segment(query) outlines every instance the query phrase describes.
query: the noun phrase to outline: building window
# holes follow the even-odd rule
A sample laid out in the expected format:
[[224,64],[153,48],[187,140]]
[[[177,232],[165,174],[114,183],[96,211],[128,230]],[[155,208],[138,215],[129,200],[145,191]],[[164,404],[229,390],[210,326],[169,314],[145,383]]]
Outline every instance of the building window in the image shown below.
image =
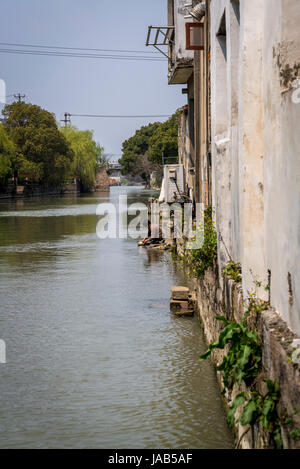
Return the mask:
[[189,50],[204,50],[204,24],[202,23],[186,23],[186,49]]

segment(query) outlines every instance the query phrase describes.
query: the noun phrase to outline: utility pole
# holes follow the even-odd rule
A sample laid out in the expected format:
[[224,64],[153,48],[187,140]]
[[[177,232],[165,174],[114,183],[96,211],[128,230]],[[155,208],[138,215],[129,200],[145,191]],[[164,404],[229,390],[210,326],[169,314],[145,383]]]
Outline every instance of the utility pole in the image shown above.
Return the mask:
[[64,119],[60,121],[63,122],[64,122],[66,128],[69,125],[67,124],[71,125],[71,114],[69,113],[64,113]]
[[21,95],[19,92],[18,94],[14,94],[14,98],[18,99],[18,102],[21,102],[24,98],[25,100],[26,95]]

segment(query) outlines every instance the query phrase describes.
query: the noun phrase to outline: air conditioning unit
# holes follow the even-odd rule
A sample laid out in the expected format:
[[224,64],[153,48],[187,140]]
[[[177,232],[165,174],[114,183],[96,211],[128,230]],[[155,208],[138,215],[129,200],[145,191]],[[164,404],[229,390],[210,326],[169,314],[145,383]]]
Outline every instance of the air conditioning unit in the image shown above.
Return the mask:
[[180,164],[175,165],[164,165],[164,175],[160,197],[158,202],[163,202],[171,204],[177,201],[182,200],[185,193],[185,184],[184,169],[184,165]]

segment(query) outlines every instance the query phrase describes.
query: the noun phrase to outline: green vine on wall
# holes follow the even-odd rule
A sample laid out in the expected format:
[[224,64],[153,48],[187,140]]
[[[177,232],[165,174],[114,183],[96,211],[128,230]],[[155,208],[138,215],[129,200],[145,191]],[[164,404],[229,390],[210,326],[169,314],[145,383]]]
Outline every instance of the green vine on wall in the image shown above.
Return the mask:
[[[222,372],[222,376],[225,388],[232,389],[234,384],[240,385],[244,382],[247,387],[251,389],[255,386],[256,379],[262,370],[262,351],[259,341],[258,333],[254,328],[250,329],[247,324],[247,319],[253,319],[256,326],[261,313],[269,307],[269,303],[259,300],[252,294],[249,299],[248,308],[240,323],[229,321],[223,316],[217,317],[217,320],[223,322],[225,326],[221,332],[217,341],[209,346],[208,350],[200,358],[201,362],[209,358],[214,350],[219,349],[223,350],[228,345],[228,350],[217,370]],[[257,391],[243,392],[237,395],[232,404],[228,413],[228,423],[231,428],[239,422],[242,426],[250,425],[249,429],[243,434],[242,438],[248,430],[256,424],[261,423],[264,429],[268,431],[277,448],[282,448],[282,440],[280,423],[277,412],[277,405],[280,398],[280,389],[277,383],[270,380],[265,380],[268,389],[267,393],[263,395]],[[236,418],[237,409],[242,407],[242,412],[240,417]]]
[[240,263],[234,263],[232,260],[231,262],[230,260],[223,270],[223,276],[226,276],[235,281],[236,283],[240,283],[242,280],[242,268]]
[[189,251],[186,255],[186,259],[188,263],[190,263],[193,270],[194,275],[198,278],[203,278],[207,270],[212,268],[217,255],[217,233],[215,228],[215,224],[213,220],[213,212],[212,207],[208,207],[204,212],[204,226],[198,227],[198,230],[203,230],[204,235],[202,247],[198,249],[193,249]]
[[[258,392],[243,392],[237,395],[228,413],[228,423],[231,428],[236,423],[240,422],[242,426],[252,426],[258,423],[261,423],[264,430],[269,432],[275,444],[277,449],[281,449],[283,445],[281,434],[281,429],[276,408],[281,396],[280,388],[277,383],[270,380],[263,380],[267,385],[268,391],[263,395]],[[237,408],[244,406],[240,417],[236,419]]]
[[216,369],[222,372],[222,377],[226,388],[232,388],[234,383],[241,385],[243,380],[249,387],[252,383],[259,373],[261,369],[262,356],[261,349],[258,342],[258,335],[256,331],[252,331],[248,329],[246,322],[247,317],[249,313],[246,313],[239,324],[235,322],[231,322],[221,315],[215,319],[224,323],[225,327],[220,334],[217,342],[210,345],[206,353],[200,356],[201,361],[205,360],[210,357],[213,349],[224,349],[229,343],[229,348],[228,352],[224,357],[222,362]]

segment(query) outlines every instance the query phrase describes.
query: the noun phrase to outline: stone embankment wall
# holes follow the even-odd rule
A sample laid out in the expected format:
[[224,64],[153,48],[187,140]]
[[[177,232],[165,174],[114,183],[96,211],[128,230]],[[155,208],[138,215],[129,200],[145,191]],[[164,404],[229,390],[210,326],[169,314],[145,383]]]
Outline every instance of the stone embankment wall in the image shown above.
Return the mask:
[[99,171],[97,174],[95,183],[94,188],[95,191],[108,191],[110,186],[108,173],[107,172],[105,168],[104,168],[100,170]]
[[[283,320],[276,312],[271,309],[262,312],[258,325],[258,331],[262,348],[263,362],[263,369],[257,380],[257,387],[263,394],[265,390],[265,384],[263,380],[267,378],[277,382],[281,389],[281,396],[278,407],[278,415],[280,420],[283,443],[285,449],[291,449],[300,448],[300,441],[290,437],[291,427],[291,420],[293,429],[300,428],[300,368],[298,364],[293,363],[291,359],[294,349],[294,341],[296,337]],[[223,327],[216,317],[221,315],[226,316],[228,320],[240,322],[245,311],[241,284],[237,284],[231,279],[220,277],[216,266],[213,270],[207,272],[203,280],[193,280],[196,298],[196,308],[203,327],[206,339],[208,344],[216,342]],[[270,447],[271,443],[268,433],[258,424],[243,437],[242,436],[247,428],[237,425],[235,429],[236,443],[241,439],[239,447],[245,449],[262,449]],[[218,378],[221,388],[224,392],[224,400],[226,408],[229,408],[234,398],[239,392],[248,390],[244,387],[239,389],[235,386],[232,391],[225,390],[220,372],[217,372]],[[225,352],[221,350],[215,350],[212,356],[213,363],[217,365],[221,363]]]
[[71,194],[75,194],[80,192],[79,183],[70,183],[63,187],[53,188],[46,187],[39,184],[32,184],[20,185],[16,186],[13,184],[8,185],[5,192],[0,193],[0,199],[20,198],[25,197],[43,196],[52,195]]

